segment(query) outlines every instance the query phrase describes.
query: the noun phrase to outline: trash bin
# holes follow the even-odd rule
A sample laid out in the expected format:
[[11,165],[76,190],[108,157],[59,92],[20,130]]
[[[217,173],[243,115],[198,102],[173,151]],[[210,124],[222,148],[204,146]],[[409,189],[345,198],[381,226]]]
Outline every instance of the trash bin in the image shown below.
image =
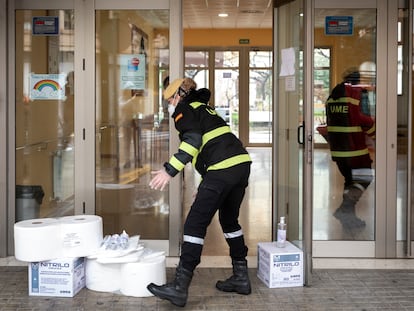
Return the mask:
[[41,186],[37,185],[16,185],[16,222],[22,221],[22,220],[39,218],[40,212],[40,207],[42,200],[44,196],[44,192]]

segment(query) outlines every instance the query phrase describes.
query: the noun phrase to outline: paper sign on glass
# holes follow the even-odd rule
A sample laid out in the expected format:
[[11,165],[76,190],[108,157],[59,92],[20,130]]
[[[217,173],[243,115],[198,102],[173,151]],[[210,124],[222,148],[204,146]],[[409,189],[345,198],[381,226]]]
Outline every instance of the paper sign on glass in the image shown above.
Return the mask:
[[145,77],[146,73],[145,70],[146,59],[144,54],[124,54],[120,56],[120,85],[121,89],[145,90]]
[[295,52],[294,48],[287,48],[281,50],[281,64],[280,75],[281,77],[294,75],[295,73]]
[[65,100],[66,98],[65,94],[66,74],[33,74],[33,72],[30,76],[30,94],[29,96],[31,100]]

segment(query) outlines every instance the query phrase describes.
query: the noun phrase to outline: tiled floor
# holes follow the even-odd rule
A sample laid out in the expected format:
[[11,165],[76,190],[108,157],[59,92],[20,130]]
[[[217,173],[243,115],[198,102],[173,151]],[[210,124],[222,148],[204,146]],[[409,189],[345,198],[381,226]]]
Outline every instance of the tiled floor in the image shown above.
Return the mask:
[[[256,310],[310,310],[321,311],[342,310],[357,311],[380,310],[414,310],[414,261],[409,259],[379,259],[367,258],[363,260],[359,258],[313,258],[312,286],[306,287],[268,289],[256,276],[256,252],[257,242],[271,240],[270,204],[266,200],[270,199],[270,185],[264,181],[270,180],[270,150],[251,149],[251,155],[256,158],[254,172],[246,199],[242,208],[241,222],[246,233],[249,250],[249,268],[253,289],[252,295],[245,296],[220,292],[214,288],[216,280],[226,278],[230,273],[228,251],[216,218],[212,223],[206,238],[206,245],[202,262],[196,271],[190,289],[189,301],[184,309],[175,307],[168,302],[152,297],[143,298],[129,297],[114,293],[102,293],[84,289],[73,298],[32,297],[28,295],[27,267],[21,262],[16,261],[12,257],[0,258],[0,311],[23,310],[148,310]],[[316,204],[314,219],[325,220],[316,222],[314,228],[314,236],[316,240],[351,238],[337,235],[342,232],[337,228],[337,221],[332,217],[332,213],[326,205]],[[167,272],[168,280],[172,278],[177,258],[167,258]],[[329,159],[319,153],[321,167],[325,168]],[[187,190],[192,194],[191,184],[187,182]],[[366,232],[372,235],[372,231],[368,225]],[[369,235],[358,239],[372,239]],[[249,212],[249,206],[254,208],[254,212]],[[374,219],[367,214],[365,219]]]
[[[168,302],[154,297],[137,298],[124,296],[114,293],[102,293],[89,290],[84,288],[73,298],[38,297],[28,296],[27,266],[0,266],[0,311],[25,310],[109,310],[113,311],[122,310],[129,311],[146,310],[215,310],[219,311],[232,310],[313,310],[318,311],[347,310],[351,311],[386,310],[402,311],[407,310],[414,310],[414,270],[314,270],[312,277],[313,285],[309,287],[298,287],[271,289],[267,288],[256,276],[256,268],[249,269],[252,286],[252,294],[247,296],[220,292],[214,288],[216,280],[226,278],[232,271],[228,268],[197,268],[189,292],[189,299],[185,308],[175,307]],[[167,268],[167,278],[171,279],[175,269]]]

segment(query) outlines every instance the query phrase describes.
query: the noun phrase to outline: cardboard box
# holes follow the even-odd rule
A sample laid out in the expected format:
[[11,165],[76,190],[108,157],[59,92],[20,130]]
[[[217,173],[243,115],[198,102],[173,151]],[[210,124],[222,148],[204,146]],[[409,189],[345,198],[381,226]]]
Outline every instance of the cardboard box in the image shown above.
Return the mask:
[[85,285],[85,261],[84,257],[79,257],[77,258],[69,258],[38,262],[33,262],[29,264],[28,278],[29,280],[29,295],[34,296],[74,297]]
[[291,243],[287,242],[285,248],[279,248],[276,246],[276,242],[264,242],[258,244],[257,261],[258,259],[257,272],[257,277],[261,280],[270,288],[293,287],[303,286],[303,252]]

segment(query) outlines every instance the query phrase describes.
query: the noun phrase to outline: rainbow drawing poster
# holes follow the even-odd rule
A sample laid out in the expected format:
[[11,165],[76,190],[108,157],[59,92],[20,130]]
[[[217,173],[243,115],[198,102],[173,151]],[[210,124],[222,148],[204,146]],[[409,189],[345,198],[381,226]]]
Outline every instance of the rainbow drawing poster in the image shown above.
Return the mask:
[[33,72],[30,76],[30,100],[65,100],[66,98],[65,93],[66,73],[56,74],[33,74]]

